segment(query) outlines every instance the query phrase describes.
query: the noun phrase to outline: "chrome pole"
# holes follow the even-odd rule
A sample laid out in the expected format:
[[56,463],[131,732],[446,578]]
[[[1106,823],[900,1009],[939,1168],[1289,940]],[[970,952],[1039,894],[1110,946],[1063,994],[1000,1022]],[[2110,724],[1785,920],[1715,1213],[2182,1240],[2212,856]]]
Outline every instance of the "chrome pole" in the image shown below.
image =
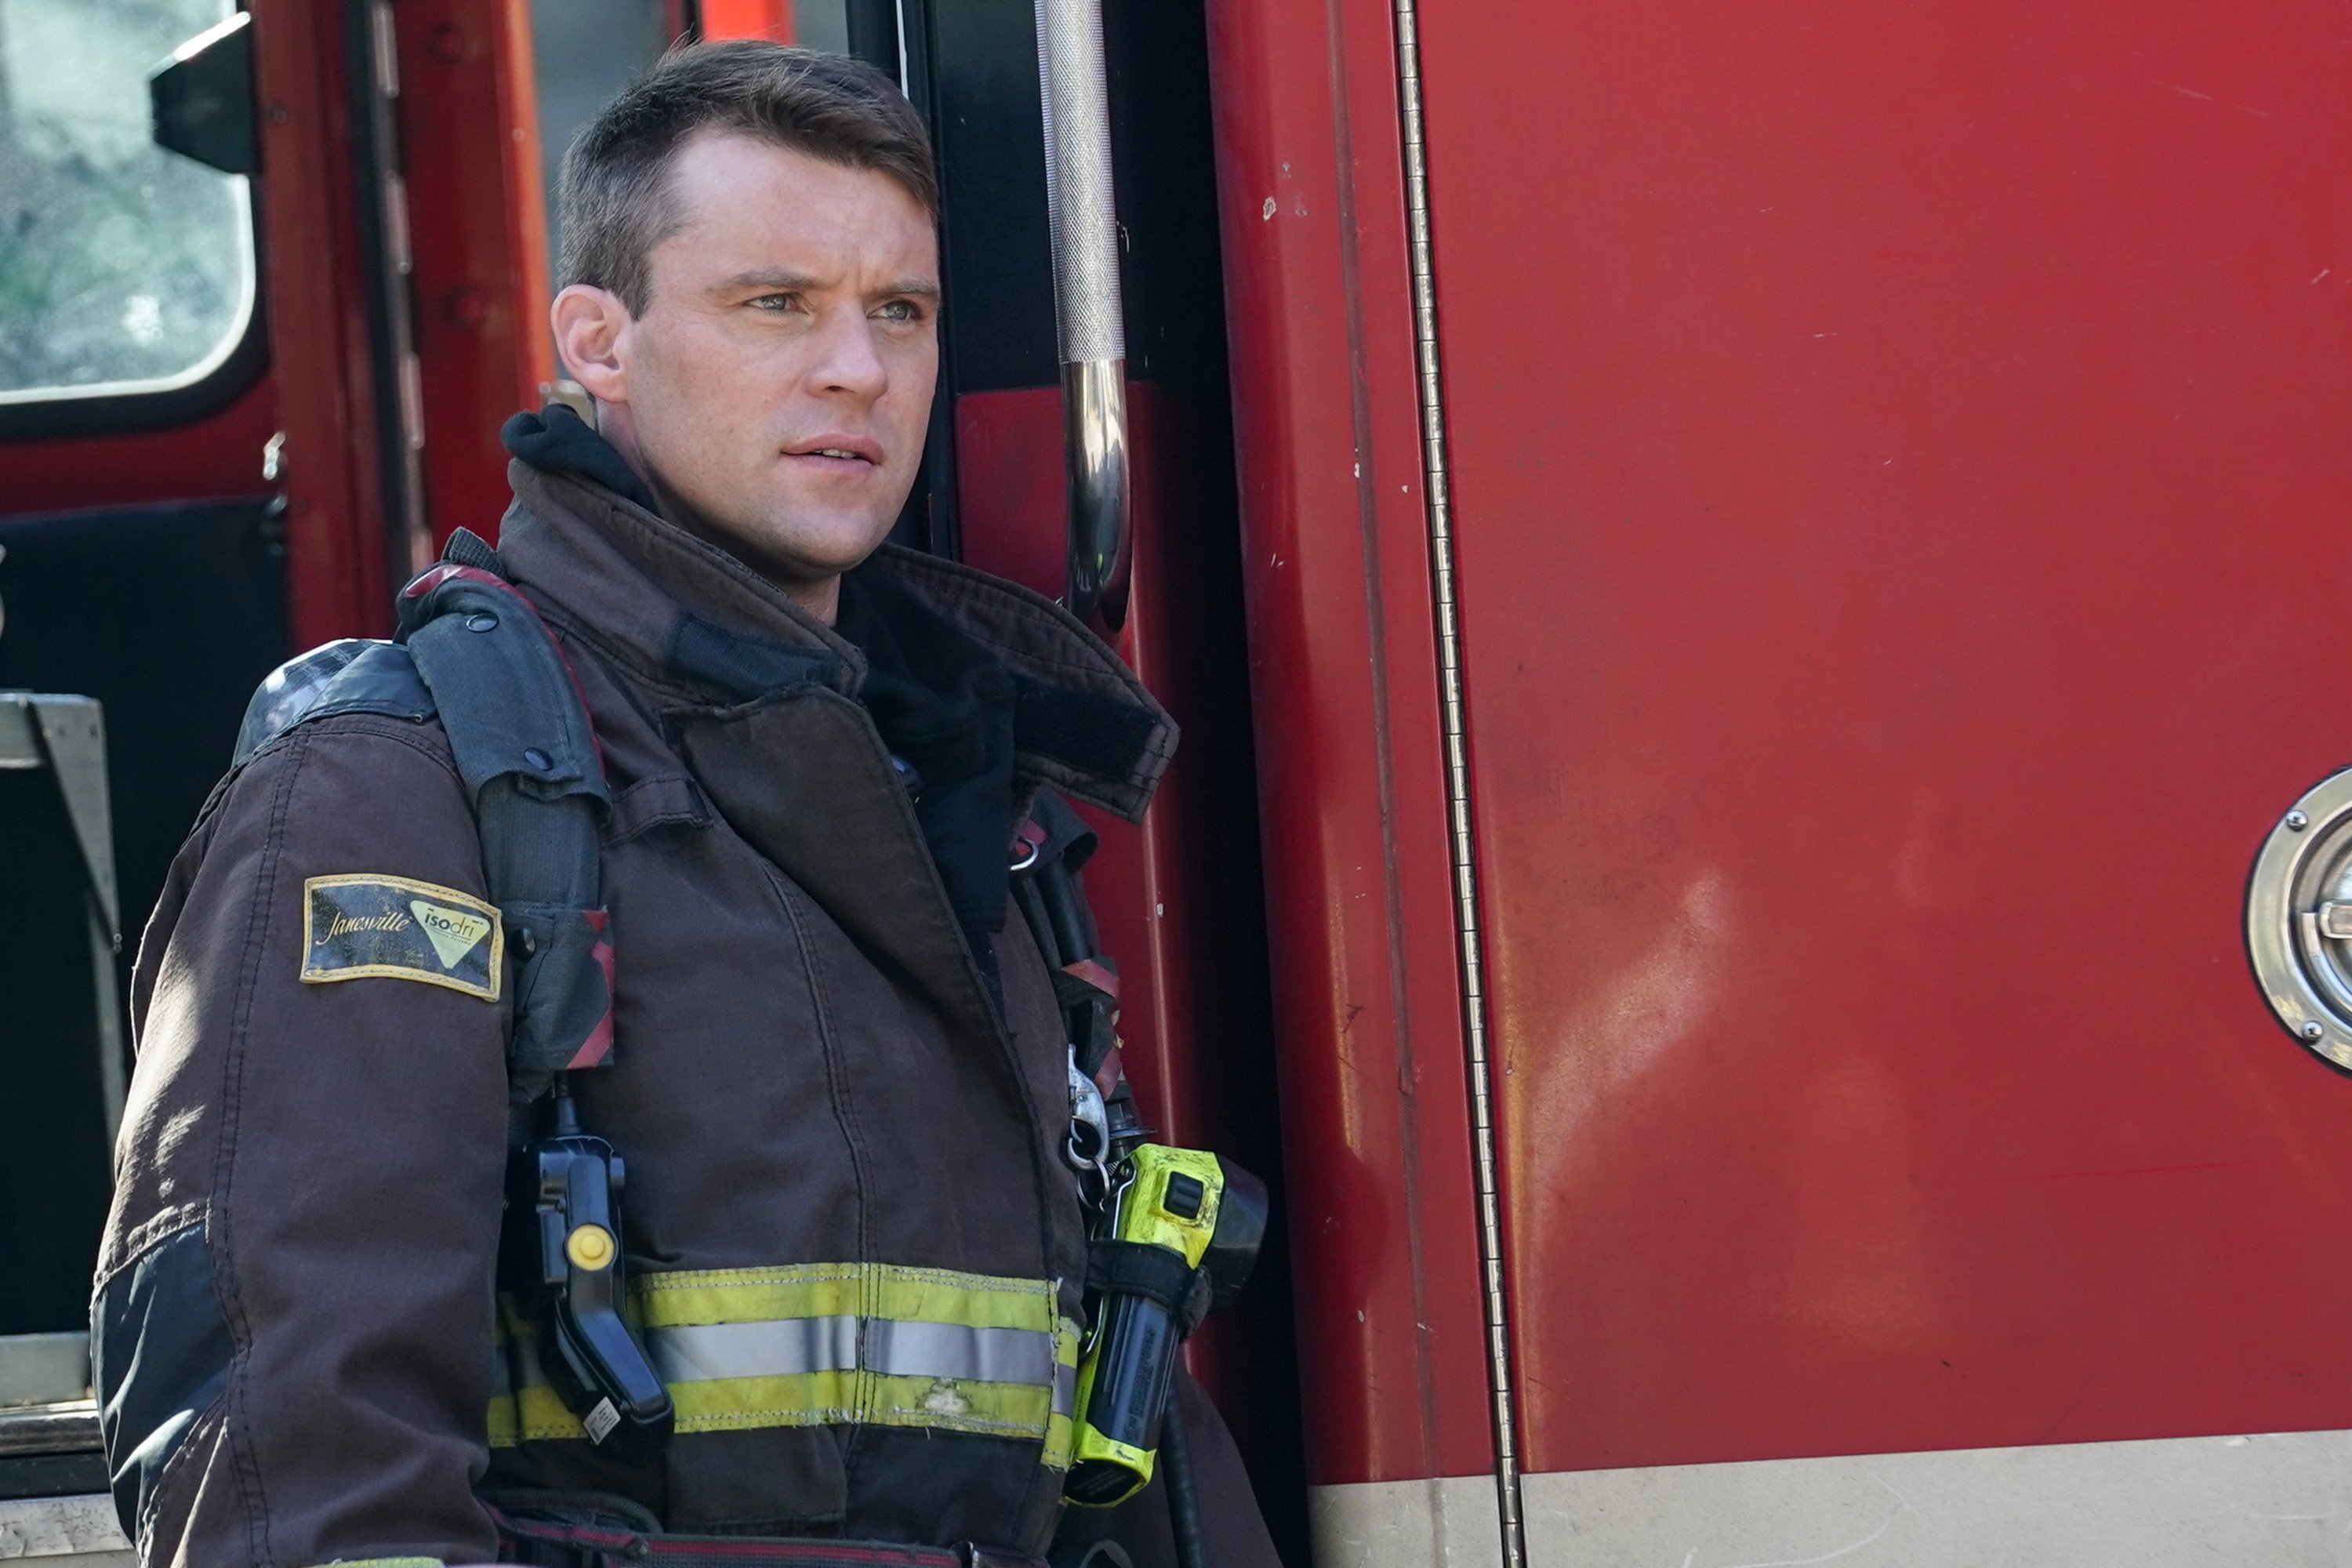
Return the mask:
[[1082,619],[1100,609],[1114,625],[1123,613],[1129,571],[1130,490],[1121,300],[1100,0],[1034,0],[1058,347],[1062,368],[1068,529],[1066,604]]

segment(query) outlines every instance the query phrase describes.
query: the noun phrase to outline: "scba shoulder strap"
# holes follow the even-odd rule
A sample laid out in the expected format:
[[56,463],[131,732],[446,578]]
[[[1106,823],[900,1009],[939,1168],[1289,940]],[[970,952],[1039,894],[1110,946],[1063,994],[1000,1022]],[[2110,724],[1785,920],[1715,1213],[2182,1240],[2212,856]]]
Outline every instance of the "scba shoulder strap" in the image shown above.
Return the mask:
[[646,1463],[657,1454],[674,1423],[667,1389],[622,1315],[621,1163],[609,1144],[583,1129],[567,1086],[570,1073],[608,1066],[613,1058],[613,950],[601,894],[600,821],[611,800],[583,696],[555,637],[485,542],[459,530],[441,562],[400,593],[395,642],[345,639],[289,662],[257,691],[239,735],[237,764],[299,725],[341,713],[371,712],[416,721],[438,717],[476,818],[489,901],[497,906],[517,965],[508,1069],[513,1126],[499,1281],[541,1325],[541,1364],[598,1447],[626,1463]]
[[475,812],[489,900],[499,908],[518,964],[514,1026],[509,1050],[510,1099],[523,1106],[548,1093],[558,1073],[605,1065],[612,1051],[612,949],[602,903],[598,826],[611,798],[581,690],[552,635],[529,601],[506,581],[497,554],[486,542],[461,529],[453,536],[444,560],[407,584],[399,596],[396,640],[341,639],[293,659],[266,679],[247,708],[234,760],[240,765],[274,739],[305,723],[346,713],[373,713],[418,722],[438,717]]
[[399,595],[399,637],[435,704],[474,808],[489,896],[499,908],[518,965],[514,1028],[509,1048],[510,1097],[518,1105],[537,1100],[562,1072],[604,1066],[611,1058],[612,952],[601,896],[600,821],[611,800],[583,698],[554,637],[528,600],[503,579],[494,552],[474,535],[459,531],[444,562],[412,581]]

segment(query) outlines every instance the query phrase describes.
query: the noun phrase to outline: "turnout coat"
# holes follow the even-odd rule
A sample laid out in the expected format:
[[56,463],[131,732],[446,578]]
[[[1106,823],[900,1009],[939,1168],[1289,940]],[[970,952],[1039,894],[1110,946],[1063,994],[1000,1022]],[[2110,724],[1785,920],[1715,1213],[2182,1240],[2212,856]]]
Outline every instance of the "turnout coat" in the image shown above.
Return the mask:
[[[500,953],[473,818],[443,731],[430,716],[352,712],[304,721],[258,751],[217,788],[176,862],[138,955],[131,998],[139,1049],[93,1307],[103,1421],[119,1508],[148,1563],[299,1565],[341,1560],[486,1562],[499,1550],[487,1500],[587,1491],[673,1532],[842,1536],[1044,1556],[1057,1530],[1086,1249],[1076,1184],[1055,1153],[1067,1124],[1066,1041],[1048,973],[1017,914],[992,942],[1002,1004],[961,927],[860,692],[863,655],[732,558],[588,479],[516,464],[499,555],[555,633],[581,682],[614,799],[603,826],[603,883],[614,952],[615,1063],[581,1078],[582,1119],[625,1158],[625,1239],[635,1317],[677,1407],[677,1431],[661,1461],[635,1470],[602,1462],[537,1369],[531,1334],[497,1295],[513,955]],[[1174,725],[1114,656],[1055,604],[954,563],[892,550],[875,566],[1001,661],[1016,688],[1016,791],[1049,786],[1138,817],[1175,744]],[[1187,1382],[1212,1555],[1224,1568],[1276,1562],[1228,1436]],[[1109,1521],[1139,1564],[1170,1560],[1158,1484]]]

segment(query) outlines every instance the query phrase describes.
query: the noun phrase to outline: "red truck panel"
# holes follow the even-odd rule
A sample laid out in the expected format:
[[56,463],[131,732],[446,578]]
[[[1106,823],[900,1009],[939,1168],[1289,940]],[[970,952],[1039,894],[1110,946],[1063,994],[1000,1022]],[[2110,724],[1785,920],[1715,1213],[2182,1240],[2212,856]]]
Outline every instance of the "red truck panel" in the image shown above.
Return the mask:
[[226,407],[193,424],[173,428],[9,442],[0,448],[0,474],[5,474],[0,506],[11,514],[137,505],[253,494],[262,490],[263,450],[277,426],[277,388],[266,374]]
[[266,261],[263,280],[284,450],[288,572],[294,647],[309,647],[336,636],[378,635],[387,628],[391,598],[375,390],[369,358],[369,268],[359,230],[359,203],[374,199],[356,173],[342,21],[305,0],[251,0],[257,85],[261,102],[261,174],[257,195]]
[[407,0],[395,13],[401,94],[396,101],[414,256],[413,323],[420,367],[426,516],[436,550],[460,526],[491,538],[510,498],[499,428],[511,413],[541,405],[541,386],[555,378],[555,361],[547,316],[551,285],[528,0]]
[[1387,5],[1364,0],[1315,6],[1255,0],[1209,0],[1210,44],[1276,1018],[1282,1056],[1286,1163],[1311,1480],[1330,1483],[1481,1474],[1493,1467],[1462,1028],[1438,734],[1434,643],[1418,448],[1394,65]]
[[[2344,608],[2352,479],[2352,32],[2339,5],[2063,0],[2038,6],[1599,0],[1575,5],[1430,6],[1423,16],[1443,360],[1452,426],[1476,816],[1496,1005],[1517,1364],[1530,1469],[2352,1426],[2351,1092],[2273,1024],[2247,974],[2239,935],[2248,863],[2278,813],[2352,752],[2324,674]],[[1331,269],[1288,295],[1236,185],[1236,299],[1337,300]],[[1336,401],[1335,357],[1289,353],[1299,405]],[[1328,482],[1331,460],[1277,426],[1286,483]],[[1276,516],[1339,538],[1355,528],[1338,499]],[[1357,740],[1318,729],[1317,763]],[[1294,636],[1339,629],[1302,605]]]
[[[1184,394],[1139,379],[1129,384],[1134,504],[1132,594],[1114,646],[1181,723],[1183,741],[1140,827],[1087,809],[1100,843],[1085,876],[1104,950],[1120,964],[1122,1058],[1145,1118],[1166,1142],[1213,1149],[1275,1179],[1279,1143],[1255,909],[1258,865],[1249,845],[1250,799],[1233,784],[1247,777],[1246,678],[1239,639],[1217,637],[1233,621],[1231,555],[1194,547],[1232,504],[1220,484],[1227,444],[1222,425]],[[960,516],[964,560],[1050,595],[1062,593],[1066,545],[1061,391],[1049,386],[963,394],[955,403]],[[1286,1269],[1268,1258],[1234,1307],[1212,1318],[1187,1344],[1188,1363],[1215,1396],[1261,1486],[1281,1485],[1292,1464],[1297,1386],[1289,1373]]]

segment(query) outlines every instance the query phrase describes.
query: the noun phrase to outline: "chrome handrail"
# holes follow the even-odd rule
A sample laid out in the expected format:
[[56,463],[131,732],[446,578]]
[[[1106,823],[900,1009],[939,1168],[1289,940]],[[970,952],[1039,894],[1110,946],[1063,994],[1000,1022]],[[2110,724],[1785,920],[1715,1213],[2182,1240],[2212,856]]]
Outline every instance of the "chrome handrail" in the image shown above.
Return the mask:
[[1034,0],[1058,349],[1062,368],[1068,533],[1066,602],[1083,619],[1099,611],[1115,626],[1123,614],[1129,571],[1131,502],[1121,300],[1108,98],[1099,0]]
[[0,1457],[9,1458],[100,1451],[102,1447],[100,1418],[93,1400],[85,1399],[66,1403],[0,1408]]

